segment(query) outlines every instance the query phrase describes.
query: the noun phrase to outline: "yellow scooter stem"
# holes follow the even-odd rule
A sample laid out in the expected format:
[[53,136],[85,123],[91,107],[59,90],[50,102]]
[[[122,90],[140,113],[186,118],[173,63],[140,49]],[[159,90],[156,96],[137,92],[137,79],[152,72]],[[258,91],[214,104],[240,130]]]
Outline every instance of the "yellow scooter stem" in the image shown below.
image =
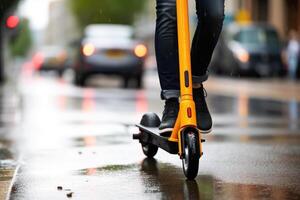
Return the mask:
[[191,73],[190,42],[190,37],[188,11],[188,0],[177,0],[176,4],[177,10],[177,22],[178,42],[179,54],[180,82],[181,96],[181,100],[187,99],[188,100],[192,100],[192,77]]
[[[179,149],[179,155],[182,155],[181,142],[180,135],[183,129],[187,127],[192,127],[197,128],[196,121],[196,117],[195,104],[193,99],[192,86],[193,85],[192,80],[190,48],[190,38],[189,21],[188,4],[188,0],[176,0],[177,14],[177,28],[178,38],[179,60],[180,82],[180,108],[176,123],[173,130],[169,141],[178,141]],[[200,154],[202,152],[201,141],[201,134],[199,133]]]
[[177,0],[176,4],[177,10],[178,45],[179,53],[179,60],[180,82],[180,111],[174,128],[170,140],[173,141],[177,141],[178,137],[178,133],[180,129],[189,126],[196,127],[196,121],[195,104],[193,100],[192,87],[191,59],[190,54],[190,36],[189,25],[188,4],[188,0]]

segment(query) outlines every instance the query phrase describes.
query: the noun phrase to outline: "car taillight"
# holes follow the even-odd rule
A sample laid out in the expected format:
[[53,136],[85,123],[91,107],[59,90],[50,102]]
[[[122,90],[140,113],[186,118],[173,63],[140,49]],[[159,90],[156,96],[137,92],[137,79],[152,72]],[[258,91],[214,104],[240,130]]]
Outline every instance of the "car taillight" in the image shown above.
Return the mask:
[[134,52],[136,56],[141,58],[147,55],[147,47],[145,45],[141,44],[140,44],[136,46],[134,50]]
[[94,54],[95,50],[95,49],[94,45],[90,44],[85,44],[82,49],[82,52],[84,56],[90,56]]
[[33,61],[32,59],[35,69],[38,70],[40,68],[44,61],[44,55],[41,53],[40,52],[36,53],[33,57]]

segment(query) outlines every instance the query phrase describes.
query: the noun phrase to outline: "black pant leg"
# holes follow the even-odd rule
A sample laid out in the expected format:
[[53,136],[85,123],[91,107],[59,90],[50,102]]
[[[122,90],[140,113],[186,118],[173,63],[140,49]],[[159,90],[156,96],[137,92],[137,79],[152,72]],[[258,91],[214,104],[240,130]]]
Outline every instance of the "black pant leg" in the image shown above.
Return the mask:
[[224,18],[224,0],[196,0],[196,7],[198,22],[192,44],[191,55],[191,59],[193,76],[203,76],[207,73],[207,69],[211,60],[212,55],[215,47],[217,43],[222,27]]
[[155,37],[155,44],[156,56],[158,68],[159,77],[162,90],[179,90],[179,71],[178,50],[177,31],[176,8],[176,0],[156,0],[157,5],[156,8],[156,16],[157,14]]

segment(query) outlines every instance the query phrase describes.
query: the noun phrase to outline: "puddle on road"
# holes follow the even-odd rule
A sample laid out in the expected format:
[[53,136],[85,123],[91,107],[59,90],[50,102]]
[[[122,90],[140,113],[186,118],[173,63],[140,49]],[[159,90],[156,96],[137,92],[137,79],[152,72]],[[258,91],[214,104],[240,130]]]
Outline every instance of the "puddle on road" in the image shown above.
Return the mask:
[[211,135],[204,136],[207,140],[209,142],[225,142],[252,143],[257,143],[257,144],[262,143],[266,143],[275,144],[273,143],[280,144],[300,144],[300,135],[293,135],[289,134],[288,137],[286,134],[274,135],[227,135],[229,134],[225,135],[209,134]]
[[138,167],[138,166],[133,164],[131,165],[109,165],[102,167],[97,168],[93,168],[83,169],[76,172],[73,174],[84,175],[100,175],[106,173],[112,173],[117,172],[128,171]]
[[113,134],[105,135],[89,136],[85,136],[83,137],[72,138],[72,146],[79,147],[87,147],[96,146],[111,145],[115,145],[126,144],[131,142],[131,135],[124,133],[117,133]]
[[[219,128],[238,127],[245,128],[247,127],[264,128],[271,128],[280,129],[289,128],[289,127],[291,124],[291,122],[284,118],[274,119],[270,119],[267,121],[263,119],[261,119],[257,117],[256,116],[255,121],[251,119],[243,118],[237,118],[232,117],[231,120],[232,121],[217,121],[217,123],[214,123],[214,128]],[[297,126],[300,127],[300,121],[296,122],[292,123]],[[244,125],[246,124],[246,127]]]
[[[101,182],[105,183],[106,179],[109,180],[113,177],[118,176],[118,184],[107,187],[104,189],[99,189],[103,196],[105,193],[109,194],[121,186],[123,190],[128,190],[129,193],[138,188],[142,187],[142,195],[150,197],[154,195],[156,199],[189,199],[193,200],[232,199],[284,199],[295,200],[300,198],[300,188],[274,186],[251,184],[243,184],[223,182],[208,174],[200,174],[195,181],[186,181],[184,176],[182,174],[182,169],[169,164],[157,162],[155,159],[144,159],[140,165],[133,164],[127,165],[108,165],[103,167],[79,170],[74,174],[90,177],[99,178]],[[136,184],[137,188],[130,188],[131,186]],[[126,182],[131,184],[126,185]],[[126,195],[124,197],[126,200]]]
[[[117,108],[119,112],[122,111],[126,111],[130,110],[135,109],[135,106],[136,96],[134,92],[129,93],[124,93],[124,91],[115,91],[115,93],[107,91],[104,91],[100,93],[97,92],[97,93],[93,90],[87,91],[89,92],[85,92],[84,91],[83,96],[61,96],[57,99],[57,103],[60,108],[64,110],[75,110],[79,109],[85,112],[87,112],[98,109],[103,109],[104,108],[108,110],[114,110]],[[125,106],[120,106],[120,104],[124,105]],[[105,105],[105,107],[102,106]]]
[[288,117],[294,114],[299,116],[300,112],[300,104],[295,101],[291,101],[287,102],[283,101],[270,100],[257,98],[253,98],[248,96],[245,96],[241,94],[241,95],[237,97],[218,95],[212,95],[208,96],[208,102],[210,106],[210,110],[214,113],[219,114],[229,113],[246,114],[250,116],[273,116],[271,117],[281,116]]

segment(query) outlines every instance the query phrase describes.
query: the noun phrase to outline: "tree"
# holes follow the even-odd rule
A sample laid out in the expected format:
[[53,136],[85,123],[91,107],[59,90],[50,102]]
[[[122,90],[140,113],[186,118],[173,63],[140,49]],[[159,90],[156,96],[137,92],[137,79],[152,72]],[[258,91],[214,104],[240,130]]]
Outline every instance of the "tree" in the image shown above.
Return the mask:
[[13,8],[13,6],[18,5],[16,4],[20,1],[18,0],[1,0],[0,7],[0,82],[2,82],[4,78],[3,75],[3,51],[2,53],[3,47],[3,36],[5,27],[5,21],[4,23],[5,17],[6,15],[9,10]]
[[84,28],[86,25],[94,23],[107,23],[128,24],[132,24],[134,20],[135,15],[143,9],[144,5],[144,0],[69,0],[69,3],[74,14],[80,27],[80,28]]
[[18,32],[17,36],[12,40],[9,43],[10,51],[12,56],[17,56],[22,57],[26,56],[26,55],[32,44],[32,40],[30,28],[28,19],[22,19],[18,28],[19,29]]

